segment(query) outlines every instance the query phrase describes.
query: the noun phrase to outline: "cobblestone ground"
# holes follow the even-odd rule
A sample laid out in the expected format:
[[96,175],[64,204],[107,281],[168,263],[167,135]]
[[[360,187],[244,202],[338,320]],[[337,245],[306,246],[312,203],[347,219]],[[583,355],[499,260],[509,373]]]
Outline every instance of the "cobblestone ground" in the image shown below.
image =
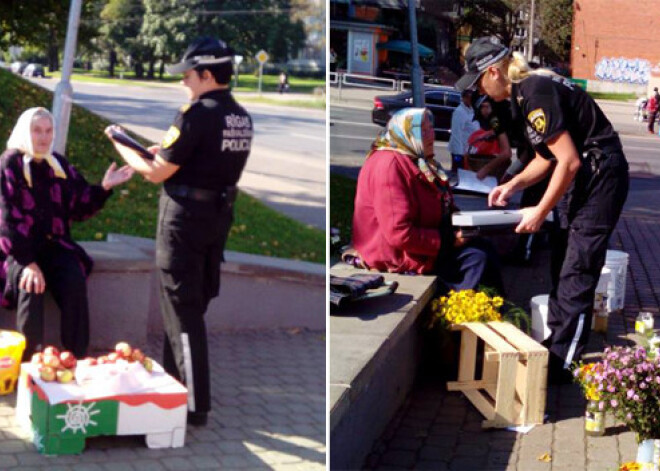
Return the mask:
[[[16,424],[14,418],[15,394],[0,397],[0,469],[64,471],[94,471],[219,470],[325,470],[326,453],[325,348],[325,333],[294,330],[285,331],[242,331],[210,334],[209,340],[212,374],[213,409],[207,427],[188,427],[184,448],[148,450],[141,436],[119,437],[100,437],[88,440],[84,453],[78,456],[47,457],[38,454],[27,436]],[[160,359],[161,342],[154,338],[149,341],[148,354]]]
[[[470,471],[577,471],[616,471],[620,463],[635,460],[637,447],[634,434],[608,416],[606,436],[589,438],[584,432],[585,401],[577,385],[549,386],[546,411],[548,418],[545,424],[536,427],[526,434],[504,430],[481,430],[482,416],[461,393],[447,392],[439,371],[427,368],[421,374],[413,391],[375,445],[363,468],[376,470],[419,469]],[[610,316],[607,335],[591,334],[588,352],[602,351],[605,345],[624,343],[619,336],[633,328],[635,318],[639,311],[650,311],[656,315],[656,328],[659,322],[660,292],[660,227],[658,219],[623,215],[611,240],[611,248],[629,253],[625,311]],[[548,264],[550,252],[545,248],[538,253],[534,265],[526,267],[505,268],[506,287],[511,299],[521,306],[527,307],[532,296],[548,292],[549,284]],[[546,462],[538,458],[547,453],[552,461]]]

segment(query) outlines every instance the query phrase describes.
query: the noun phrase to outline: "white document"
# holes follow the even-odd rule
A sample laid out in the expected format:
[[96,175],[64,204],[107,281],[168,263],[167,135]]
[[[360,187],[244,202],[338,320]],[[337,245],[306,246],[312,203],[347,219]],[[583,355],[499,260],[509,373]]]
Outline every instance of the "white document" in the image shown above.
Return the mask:
[[[490,226],[488,225],[517,225],[522,219],[522,212],[519,210],[482,210],[478,211],[473,211],[457,212],[452,214],[452,225],[459,227]],[[550,211],[545,220],[551,222],[553,219],[553,215]]]
[[477,192],[485,194],[489,194],[491,190],[497,186],[497,179],[493,176],[488,176],[481,180],[478,179],[475,172],[458,168],[458,184],[454,189]]

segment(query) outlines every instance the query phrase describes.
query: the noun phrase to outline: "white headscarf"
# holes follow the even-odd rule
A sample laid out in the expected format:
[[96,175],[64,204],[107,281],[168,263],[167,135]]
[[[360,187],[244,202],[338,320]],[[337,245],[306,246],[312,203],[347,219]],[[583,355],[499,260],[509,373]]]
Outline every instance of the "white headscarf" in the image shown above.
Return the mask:
[[[23,153],[23,173],[29,187],[32,187],[32,182],[29,162],[33,159],[45,159],[53,170],[56,177],[66,179],[66,175],[58,160],[52,154],[53,142],[45,155],[35,155],[33,145],[31,134],[31,128],[32,122],[38,111],[40,115],[49,117],[54,128],[54,120],[52,114],[46,109],[42,107],[35,107],[26,110],[22,113],[13,129],[7,144],[7,149],[16,149]],[[53,135],[56,133],[54,129]]]

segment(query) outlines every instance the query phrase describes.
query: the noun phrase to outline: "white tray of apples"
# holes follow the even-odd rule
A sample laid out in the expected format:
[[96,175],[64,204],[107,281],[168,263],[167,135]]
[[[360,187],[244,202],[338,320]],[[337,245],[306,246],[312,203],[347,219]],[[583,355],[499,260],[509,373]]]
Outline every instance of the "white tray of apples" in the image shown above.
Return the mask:
[[40,378],[46,382],[68,383],[74,380],[81,386],[94,382],[104,383],[113,382],[118,387],[133,389],[147,381],[154,368],[154,361],[137,348],[132,348],[127,342],[119,342],[115,347],[115,351],[97,358],[89,357],[79,360],[69,351],[59,351],[56,347],[48,346],[42,352],[33,354],[31,363],[37,366]]

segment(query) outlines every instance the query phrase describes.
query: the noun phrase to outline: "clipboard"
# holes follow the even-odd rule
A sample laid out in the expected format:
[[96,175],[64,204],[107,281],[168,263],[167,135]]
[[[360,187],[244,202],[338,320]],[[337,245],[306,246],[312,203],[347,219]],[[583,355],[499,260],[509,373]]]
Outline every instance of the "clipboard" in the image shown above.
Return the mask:
[[[511,233],[512,229],[519,224],[522,219],[522,214],[521,210],[489,210],[458,212],[452,214],[452,225],[460,229],[465,237],[470,237],[480,235]],[[551,211],[546,217],[543,226],[553,222],[553,214]]]
[[132,149],[138,153],[142,157],[149,160],[154,160],[154,155],[150,153],[147,149],[134,139],[124,132],[113,129],[108,129],[109,138],[123,145]]

